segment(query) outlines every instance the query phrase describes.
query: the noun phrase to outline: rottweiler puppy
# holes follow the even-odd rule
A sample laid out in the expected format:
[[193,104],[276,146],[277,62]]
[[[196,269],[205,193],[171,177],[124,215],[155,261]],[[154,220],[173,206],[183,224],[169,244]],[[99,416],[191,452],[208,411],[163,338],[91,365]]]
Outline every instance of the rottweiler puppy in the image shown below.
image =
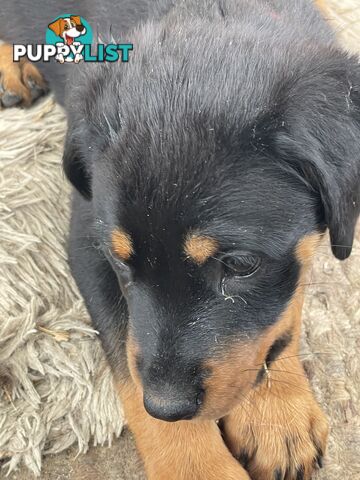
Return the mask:
[[[311,391],[298,355],[305,279],[323,233],[329,229],[333,254],[341,260],[350,256],[360,199],[360,68],[358,59],[341,50],[316,5],[307,0],[221,0],[147,1],[104,3],[101,8],[82,0],[70,14],[83,15],[90,21],[112,19],[112,34],[135,45],[129,64],[84,64],[73,66],[67,94],[68,131],[64,151],[64,170],[74,188],[69,253],[72,270],[114,373],[116,385],[150,480],[307,480],[322,462],[328,431],[327,422]],[[60,84],[55,73],[64,66],[47,65],[56,89]]]

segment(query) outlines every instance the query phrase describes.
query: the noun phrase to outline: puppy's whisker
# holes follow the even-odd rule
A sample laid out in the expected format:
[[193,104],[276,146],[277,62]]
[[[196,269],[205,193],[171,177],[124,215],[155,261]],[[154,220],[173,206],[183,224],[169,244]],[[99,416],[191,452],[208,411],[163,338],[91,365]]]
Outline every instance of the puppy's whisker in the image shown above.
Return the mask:
[[[336,244],[330,244],[330,246],[335,247],[352,248],[354,247],[352,245]],[[327,248],[327,245],[319,245],[319,247],[326,248]]]
[[[223,264],[223,265],[227,266],[227,265],[224,261],[219,258],[212,256],[210,256],[210,258],[218,262]],[[223,252],[218,252],[221,253]]]
[[252,404],[251,404],[250,400],[243,394],[239,392],[238,393],[235,397],[237,401],[239,398],[239,397],[243,400],[238,404],[241,409],[245,412],[246,416],[250,419],[252,418],[250,410],[247,408],[245,408],[245,406],[244,402],[245,402],[252,408],[256,406]]
[[275,382],[281,384],[287,385],[298,390],[300,390],[308,393],[312,395],[313,393],[310,389],[306,389],[298,386],[298,385],[291,382],[288,382],[284,380],[271,378],[272,382]]
[[[250,391],[248,395],[249,396],[253,395],[259,397],[261,400],[265,400],[266,396],[270,394],[272,396],[287,404],[289,407],[293,408],[293,404],[286,399],[278,395],[274,392],[274,389],[267,390],[265,394],[262,389],[258,388]],[[269,422],[265,422],[263,421],[260,423],[252,421],[251,424],[253,425],[264,426],[274,426],[278,428],[287,428],[282,425],[278,424],[274,424]],[[261,413],[258,408],[257,409],[259,413]]]
[[72,250],[76,251],[89,250],[95,249],[94,248],[96,249],[97,248],[91,245],[86,245],[88,246],[78,247],[77,247]]
[[[276,394],[272,388],[270,391],[270,395],[276,398],[281,401],[287,405],[293,410],[294,408],[293,404],[285,398]],[[263,394],[262,390],[258,389],[257,390],[253,390],[253,394],[258,395],[263,401],[265,398],[265,393]],[[280,425],[281,424],[266,423],[262,423],[262,425],[267,426],[275,426],[279,428],[283,428],[286,429],[286,426]],[[269,391],[268,389],[267,392]]]
[[[275,363],[279,361],[287,360],[288,359],[295,358],[306,357],[314,355],[329,355],[329,352],[313,352],[309,353],[299,354],[289,356],[281,357],[277,357],[274,361],[273,363]],[[253,366],[261,366],[263,365],[263,361],[262,363],[256,364]]]
[[[251,407],[256,409],[259,414],[261,414],[261,412],[256,404],[252,403],[249,397],[249,394],[246,395],[241,392],[238,392],[238,394],[236,397],[236,399],[238,399],[238,395]],[[244,410],[248,415],[248,416],[251,420],[251,415],[249,415],[248,411],[245,410],[245,407]],[[243,407],[244,407],[244,404],[240,403],[239,405]]]
[[[269,372],[275,372],[289,374],[298,376],[303,378],[307,378],[306,374],[301,374],[285,370],[275,369],[271,368],[271,366],[267,368]],[[242,373],[252,371],[260,372],[261,370],[262,369],[250,368],[249,369],[243,370]]]

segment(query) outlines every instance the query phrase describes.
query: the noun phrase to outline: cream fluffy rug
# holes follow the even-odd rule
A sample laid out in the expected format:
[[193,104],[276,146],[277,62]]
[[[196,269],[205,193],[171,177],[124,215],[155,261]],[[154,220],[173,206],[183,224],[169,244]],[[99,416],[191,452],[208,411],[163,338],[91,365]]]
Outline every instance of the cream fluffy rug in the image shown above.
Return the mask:
[[[69,213],[69,188],[61,172],[61,152],[65,123],[61,109],[49,98],[27,111],[15,110],[0,111],[0,419],[0,455],[3,459],[3,474],[23,463],[35,473],[40,473],[42,454],[60,452],[75,443],[79,452],[85,452],[90,443],[103,444],[120,434],[122,427],[122,412],[112,389],[110,372],[104,360],[96,334],[90,327],[89,319],[67,267],[64,247]],[[325,468],[319,476],[323,480],[360,480],[360,238],[359,234],[351,259],[341,264],[332,257],[326,241],[322,245],[313,269],[304,312],[304,327],[303,358],[317,397],[328,415],[331,423],[331,435]],[[346,46],[354,51],[360,48],[360,0],[329,0],[329,18],[333,19]],[[120,451],[108,471],[115,472],[122,455]],[[127,480],[135,479],[135,473],[124,476],[110,477]],[[110,478],[105,469],[99,468],[105,478]]]
[[119,435],[122,428],[122,413],[112,388],[110,371],[104,359],[96,334],[89,325],[89,319],[69,271],[64,248],[69,214],[69,187],[61,171],[61,152],[65,126],[64,114],[49,96],[39,105],[26,111],[14,109],[0,112],[0,361],[0,456],[12,458],[4,464],[12,469],[23,461],[34,473],[40,473],[41,454],[59,452],[76,442],[80,452],[85,452],[92,436],[95,445],[111,441],[113,434]]

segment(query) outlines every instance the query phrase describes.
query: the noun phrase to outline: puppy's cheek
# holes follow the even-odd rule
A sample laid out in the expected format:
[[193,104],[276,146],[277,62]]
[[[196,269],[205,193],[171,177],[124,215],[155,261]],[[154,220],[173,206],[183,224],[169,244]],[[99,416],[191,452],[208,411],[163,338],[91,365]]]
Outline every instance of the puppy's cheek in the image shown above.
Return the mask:
[[306,236],[301,239],[298,243],[296,249],[296,257],[298,261],[301,266],[301,276],[304,276],[310,268],[311,268],[314,256],[321,242],[323,234],[315,233]]
[[238,404],[252,387],[255,381],[256,377],[255,365],[257,356],[256,345],[250,344],[239,343],[230,347],[228,351],[220,354],[218,358],[210,359],[203,365],[204,370],[209,372],[209,376],[204,383],[205,398],[199,416],[208,419],[216,419],[223,416]]
[[313,259],[317,248],[322,238],[321,234],[315,233],[303,237],[298,243],[295,249],[295,255],[300,267],[300,272],[296,288],[287,306],[275,324],[267,329],[262,336],[261,343],[262,341],[261,350],[269,349],[276,340],[287,333],[294,334],[299,327],[300,323],[304,296],[304,290],[307,275],[312,266]]
[[285,349],[296,348],[299,340],[300,323],[303,300],[303,289],[300,285],[294,293],[289,305],[275,323],[263,332],[259,333],[253,340],[246,344],[242,342],[233,344],[219,355],[217,359],[208,360],[202,367],[211,373],[204,383],[205,399],[200,412],[200,416],[213,419],[222,417],[242,402],[246,402],[247,394],[264,379],[264,367],[268,362],[273,361],[280,356]]

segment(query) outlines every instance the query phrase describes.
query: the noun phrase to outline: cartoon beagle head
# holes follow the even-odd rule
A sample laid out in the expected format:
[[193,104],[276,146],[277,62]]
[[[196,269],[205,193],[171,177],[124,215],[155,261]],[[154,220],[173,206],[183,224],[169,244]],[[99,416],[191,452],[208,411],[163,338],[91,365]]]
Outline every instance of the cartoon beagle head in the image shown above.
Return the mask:
[[74,39],[86,33],[86,28],[81,22],[80,16],[71,16],[67,18],[60,18],[48,25],[48,28],[52,30],[55,34],[63,39],[65,44],[70,45],[73,43]]

